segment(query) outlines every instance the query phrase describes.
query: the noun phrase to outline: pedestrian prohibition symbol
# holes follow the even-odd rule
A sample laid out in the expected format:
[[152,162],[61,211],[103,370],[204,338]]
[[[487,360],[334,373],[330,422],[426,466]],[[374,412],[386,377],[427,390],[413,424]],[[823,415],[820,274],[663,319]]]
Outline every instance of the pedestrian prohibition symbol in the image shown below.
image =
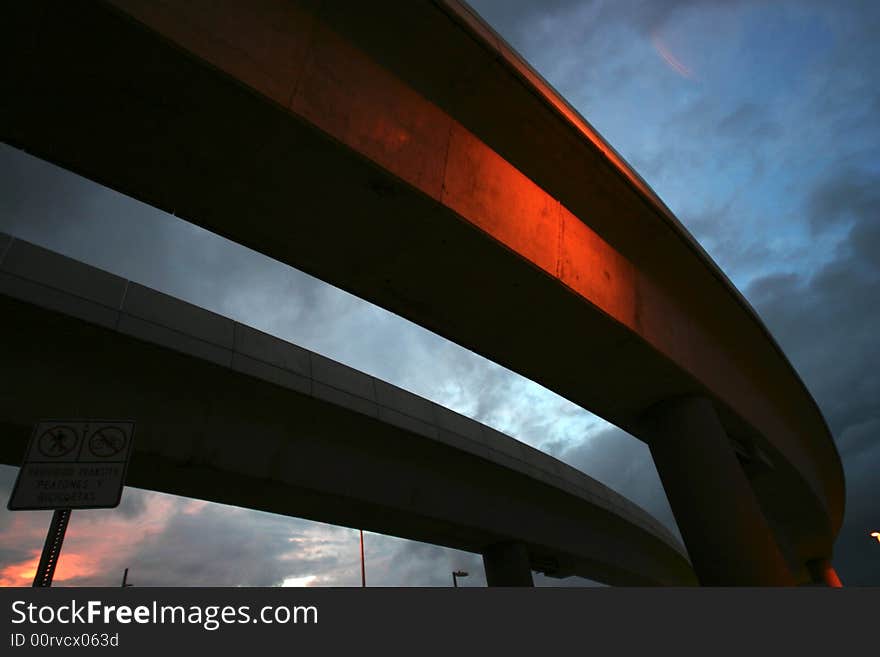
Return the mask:
[[134,423],[130,421],[79,420],[42,420],[36,426],[7,506],[11,510],[110,508],[118,506],[131,453]]

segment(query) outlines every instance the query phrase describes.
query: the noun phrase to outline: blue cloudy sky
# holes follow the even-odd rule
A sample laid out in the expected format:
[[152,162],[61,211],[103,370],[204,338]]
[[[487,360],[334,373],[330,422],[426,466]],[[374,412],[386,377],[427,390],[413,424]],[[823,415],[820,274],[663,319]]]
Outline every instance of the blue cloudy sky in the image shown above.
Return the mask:
[[[753,304],[788,355],[822,408],[838,443],[847,475],[847,517],[836,547],[835,565],[845,584],[880,584],[880,545],[867,534],[880,528],[880,308],[880,40],[880,3],[867,1],[772,0],[474,0],[473,6],[516,49],[635,167]],[[312,349],[457,410],[561,458],[634,500],[674,529],[674,522],[645,445],[536,385],[403,320],[281,264],[5,146],[0,149],[0,229],[177,296]],[[128,566],[137,585],[359,585],[357,531],[127,488],[121,509],[74,513],[57,577],[62,584],[114,585]],[[463,585],[484,585],[479,556],[367,533],[367,579],[375,585],[450,585],[450,570],[462,568],[472,573]],[[49,512],[11,512],[0,511],[0,585],[25,584],[49,520]],[[9,491],[16,471],[0,465],[0,490]]]

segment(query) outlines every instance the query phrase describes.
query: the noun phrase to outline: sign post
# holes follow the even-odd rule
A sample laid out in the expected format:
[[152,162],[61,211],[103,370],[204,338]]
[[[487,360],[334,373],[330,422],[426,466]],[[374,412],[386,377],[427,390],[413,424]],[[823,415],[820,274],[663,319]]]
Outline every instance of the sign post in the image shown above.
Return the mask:
[[51,584],[72,509],[111,508],[118,506],[132,449],[134,423],[130,421],[88,420],[43,420],[36,425],[7,506],[11,510],[42,510],[51,509],[55,511],[49,528],[33,586],[48,588]]
[[40,561],[34,578],[33,587],[50,587],[61,549],[72,509],[56,509],[53,515],[44,545]]

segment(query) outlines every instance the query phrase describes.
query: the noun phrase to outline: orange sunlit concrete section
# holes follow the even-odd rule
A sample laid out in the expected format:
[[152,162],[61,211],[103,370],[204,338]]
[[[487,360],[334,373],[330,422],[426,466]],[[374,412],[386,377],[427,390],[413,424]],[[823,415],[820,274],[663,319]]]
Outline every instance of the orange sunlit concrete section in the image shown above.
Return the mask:
[[842,588],[843,585],[839,577],[828,560],[819,559],[812,562],[808,563],[808,567],[811,571],[814,583],[832,588]]
[[635,328],[635,277],[632,265],[562,205],[470,133],[456,125],[450,136],[442,199],[444,203],[504,245],[565,284],[615,319],[631,328]]
[[[555,199],[451,117],[317,19],[291,21],[292,26],[312,33],[312,45],[298,74],[289,108],[337,139],[343,141],[410,184],[437,199],[495,239],[560,280],[616,319],[635,329],[635,278],[632,265]],[[179,29],[180,20],[172,26],[168,24],[174,13],[160,19],[148,10],[153,3],[118,1],[118,5],[155,24]],[[174,10],[189,16],[190,9]]]
[[436,199],[539,268],[560,279],[616,319],[634,328],[635,310],[632,266],[556,200],[446,113],[391,74],[322,23],[308,24],[315,33],[309,61],[321,63],[305,67],[290,104],[291,110],[313,122],[319,128],[350,145],[400,178]]
[[[701,492],[679,497],[672,507],[703,583],[789,584],[814,580],[807,563],[831,558],[844,513],[844,473],[827,425],[808,391],[754,311],[639,176],[569,105],[464,4],[453,0],[359,3],[264,0],[258,3],[165,3],[152,0],[115,0],[71,9],[66,3],[43,0],[14,7],[3,27],[23,66],[12,73],[3,140],[321,278],[426,327],[543,385],[648,442],[667,490]],[[712,468],[677,468],[703,449],[712,456]],[[723,525],[723,508],[736,510],[735,532]],[[735,505],[713,484],[720,479],[731,483]]]

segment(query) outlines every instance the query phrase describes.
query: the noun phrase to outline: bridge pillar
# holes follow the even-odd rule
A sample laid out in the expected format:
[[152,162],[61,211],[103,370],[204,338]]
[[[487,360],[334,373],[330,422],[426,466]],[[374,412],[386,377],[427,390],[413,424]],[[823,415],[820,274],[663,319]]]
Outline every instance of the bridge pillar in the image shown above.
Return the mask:
[[483,552],[483,559],[487,582],[488,586],[520,586],[529,587],[534,586],[527,547],[523,543],[511,542],[493,544]]
[[814,584],[836,588],[839,588],[843,586],[835,570],[828,559],[823,558],[810,561],[806,563],[807,568]]
[[705,586],[771,586],[794,585],[794,579],[711,401],[700,397],[687,397],[664,403],[650,411],[644,419],[655,464],[700,583]]

